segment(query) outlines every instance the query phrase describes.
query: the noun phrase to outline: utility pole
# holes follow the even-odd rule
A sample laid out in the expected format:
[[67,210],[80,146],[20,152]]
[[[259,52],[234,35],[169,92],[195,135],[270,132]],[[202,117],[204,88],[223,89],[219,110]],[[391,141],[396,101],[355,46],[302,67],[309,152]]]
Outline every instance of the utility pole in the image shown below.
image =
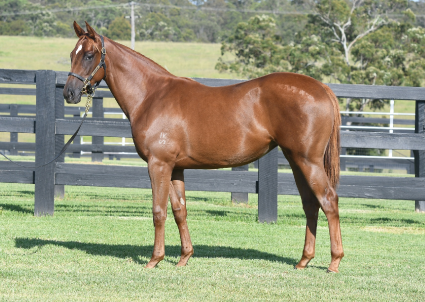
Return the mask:
[[135,47],[135,29],[134,12],[134,4],[136,4],[132,1],[131,3],[130,1],[131,9],[131,42],[131,47],[134,51]]
[[131,11],[130,16],[126,16],[127,19],[130,18],[131,28],[131,47],[134,51],[135,47],[135,22],[134,9],[134,5],[137,4],[133,1],[132,0],[129,4],[131,8]]

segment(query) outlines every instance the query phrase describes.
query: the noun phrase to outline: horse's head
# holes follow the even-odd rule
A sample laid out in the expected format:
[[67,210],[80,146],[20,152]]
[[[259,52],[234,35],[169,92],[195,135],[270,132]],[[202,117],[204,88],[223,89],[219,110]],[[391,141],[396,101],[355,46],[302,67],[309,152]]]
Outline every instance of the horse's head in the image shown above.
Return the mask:
[[[83,81],[89,77],[101,61],[102,56],[101,52],[102,46],[102,42],[100,37],[90,25],[86,22],[87,33],[74,21],[74,29],[79,39],[74,49],[70,54],[71,62],[71,72],[75,76],[68,76],[68,78],[63,91],[63,95],[67,103],[76,104],[81,101],[82,91],[84,85]],[[105,68],[100,68],[94,75],[90,82],[92,86],[96,83],[101,81],[105,76]],[[77,74],[80,78],[76,77]]]

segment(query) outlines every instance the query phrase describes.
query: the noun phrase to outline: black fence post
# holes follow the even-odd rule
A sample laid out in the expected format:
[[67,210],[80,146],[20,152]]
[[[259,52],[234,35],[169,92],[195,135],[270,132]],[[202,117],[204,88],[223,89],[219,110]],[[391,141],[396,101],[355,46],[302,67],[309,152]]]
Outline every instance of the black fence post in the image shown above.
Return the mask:
[[[342,171],[346,171],[346,158],[344,157],[340,157],[340,170]],[[341,125],[343,126],[347,125],[347,116],[341,116]],[[346,155],[346,148],[342,147],[340,151],[340,155]],[[345,129],[344,130],[345,132]]]
[[[248,204],[248,193],[238,192],[232,192],[231,195],[231,201],[237,203],[243,203]],[[249,165],[243,165],[245,166],[234,167],[233,166],[232,171],[248,171],[249,169]]]
[[[94,118],[104,118],[103,99],[102,97],[95,97],[94,99],[93,97],[92,116]],[[92,152],[92,162],[102,162],[104,156],[102,151],[98,151],[100,152]],[[92,144],[98,144],[103,145],[104,143],[104,137],[100,136],[93,136],[92,139]]]
[[[55,119],[62,118],[64,118],[65,110],[63,94],[63,88],[59,87],[56,87],[55,92]],[[65,143],[64,139],[64,135],[55,135],[55,157],[58,156],[63,147]],[[55,185],[55,198],[64,198],[65,189],[64,185]],[[65,154],[64,154],[58,158],[57,162],[64,162],[65,156]]]
[[[74,140],[73,143],[73,145],[81,145],[81,139],[80,135],[77,135]],[[72,157],[75,158],[80,158],[81,156],[81,151],[76,151],[78,152],[73,152]],[[76,118],[81,118],[81,116],[79,112],[78,114],[74,114],[73,117]]]
[[[415,161],[413,160],[414,161],[410,161],[409,167],[408,174],[415,174]],[[412,150],[409,151],[411,152],[410,156],[412,157],[416,156],[414,154],[414,151]]]
[[278,148],[275,148],[267,154],[258,160],[258,216],[259,222],[266,222],[268,223],[277,221],[277,197],[278,175]]
[[[43,165],[55,157],[55,106],[56,72],[48,70],[41,70],[36,72],[36,148],[35,165]],[[49,215],[53,215],[54,209],[55,173],[55,163],[40,167],[35,169],[35,197],[34,212],[35,216]]]
[[[11,104],[10,107],[10,115],[11,117],[15,117],[18,116],[18,105],[16,104]],[[18,133],[14,132],[11,132],[10,135],[10,142],[13,142],[17,143],[18,141]],[[11,156],[12,155],[18,155],[18,150],[14,148],[9,150]]]
[[[415,133],[421,133],[425,132],[425,101],[416,101],[415,114]],[[415,166],[415,177],[425,177],[425,150],[414,150]],[[425,212],[425,197],[424,200],[415,200],[415,212]]]

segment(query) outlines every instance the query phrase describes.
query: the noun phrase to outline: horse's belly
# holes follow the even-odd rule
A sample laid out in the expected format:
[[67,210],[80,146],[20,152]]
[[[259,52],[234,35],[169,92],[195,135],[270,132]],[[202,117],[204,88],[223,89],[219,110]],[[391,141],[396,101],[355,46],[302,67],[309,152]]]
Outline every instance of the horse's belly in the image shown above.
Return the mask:
[[272,143],[269,137],[262,135],[245,134],[243,137],[234,136],[223,133],[212,139],[209,137],[200,138],[194,142],[189,142],[186,152],[182,152],[182,157],[177,159],[176,166],[183,168],[217,168],[239,166],[249,163],[259,158],[265,154],[276,145]]

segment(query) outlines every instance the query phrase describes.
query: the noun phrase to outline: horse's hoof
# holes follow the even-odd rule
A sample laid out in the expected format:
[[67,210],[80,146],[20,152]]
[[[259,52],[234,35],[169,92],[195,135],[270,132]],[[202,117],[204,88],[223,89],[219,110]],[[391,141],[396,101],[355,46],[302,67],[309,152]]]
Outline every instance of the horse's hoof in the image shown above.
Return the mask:
[[155,266],[157,265],[148,263],[145,267],[146,269],[150,269],[155,268]]
[[192,251],[186,254],[187,255],[182,255],[180,260],[176,266],[179,267],[181,267],[186,266],[190,258],[193,254],[194,253],[193,250]]
[[144,267],[150,269],[157,267],[155,266],[163,259],[157,260],[158,259],[153,260],[151,259],[147,265]]
[[327,271],[327,273],[338,273],[338,269],[337,271],[334,271],[328,268]]

